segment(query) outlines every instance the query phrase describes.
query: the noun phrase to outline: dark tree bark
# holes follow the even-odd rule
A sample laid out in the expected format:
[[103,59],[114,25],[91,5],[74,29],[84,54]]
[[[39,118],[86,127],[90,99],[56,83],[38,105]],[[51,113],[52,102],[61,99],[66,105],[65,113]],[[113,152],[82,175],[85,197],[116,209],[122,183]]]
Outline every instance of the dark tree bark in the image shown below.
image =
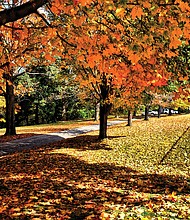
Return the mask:
[[48,0],[30,0],[30,1],[21,5],[0,11],[0,26],[1,26],[7,23],[16,21],[17,20],[36,12],[38,8],[39,8],[48,3]]
[[137,112],[136,108],[133,112],[133,117],[136,117],[137,116]]
[[149,120],[148,113],[149,115],[149,109],[150,107],[149,106],[145,106],[145,116],[144,120]]
[[133,114],[132,116],[132,111],[130,110],[128,110],[128,122],[127,126],[132,126],[132,118]]
[[107,122],[109,113],[111,109],[112,104],[111,106],[111,104],[103,103],[104,104],[100,104],[100,126],[99,135],[99,139],[102,139],[107,138]]
[[181,109],[182,108],[178,107],[178,114],[181,114]]
[[161,116],[162,107],[160,106],[159,105],[158,112],[158,118],[162,117]]
[[16,134],[15,121],[15,97],[14,92],[13,77],[11,73],[10,74],[6,74],[6,92],[5,96],[6,102],[6,130],[5,135],[14,135]]
[[39,124],[39,103],[36,103],[35,106],[36,106],[35,111],[35,124]]
[[107,119],[108,115],[107,110],[107,104],[101,104],[100,107],[100,126],[99,135],[99,139],[103,139],[107,137]]
[[[102,78],[102,84],[100,86],[101,95],[100,106],[100,124],[99,135],[99,139],[103,139],[107,137],[107,122],[108,116],[112,106],[112,104],[107,103],[108,99],[110,94],[112,94],[112,89],[110,85],[111,83],[109,82],[108,84],[108,78],[107,80],[106,75],[103,75]],[[109,80],[111,80],[110,78]]]
[[171,116],[172,114],[172,110],[173,109],[169,108],[169,114],[167,115]]

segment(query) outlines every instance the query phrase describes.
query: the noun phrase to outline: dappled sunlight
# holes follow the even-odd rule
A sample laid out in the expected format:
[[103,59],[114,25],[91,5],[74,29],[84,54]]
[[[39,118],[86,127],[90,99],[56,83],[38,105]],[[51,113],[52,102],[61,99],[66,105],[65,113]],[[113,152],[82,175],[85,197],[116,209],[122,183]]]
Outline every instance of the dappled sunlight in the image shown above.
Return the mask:
[[[6,219],[12,218],[19,219],[31,219],[35,218],[44,219],[119,219],[130,218],[134,219],[145,218],[149,219],[162,217],[166,218],[187,219],[189,215],[189,209],[190,201],[189,192],[188,159],[186,155],[189,151],[188,145],[189,133],[185,134],[176,147],[168,156],[162,165],[159,162],[163,156],[189,123],[189,116],[183,117],[176,118],[175,124],[172,118],[162,120],[152,119],[148,122],[135,123],[133,127],[128,127],[124,125],[117,126],[108,130],[108,138],[102,141],[98,140],[97,132],[93,132],[73,138],[67,139],[51,144],[45,145],[38,149],[7,155],[0,158],[1,175],[0,182],[0,197],[1,201],[0,210],[0,219]],[[162,144],[159,145],[160,138],[156,139],[162,135]],[[168,142],[168,135],[172,142]],[[177,129],[178,133],[172,133]]]
[[140,123],[134,123],[133,127],[128,127],[123,124],[122,125],[113,127],[108,129],[108,138],[102,141],[98,140],[98,132],[94,131],[87,135],[83,135],[79,137],[75,137],[74,139],[69,139],[56,143],[49,148],[49,153],[53,153],[66,154],[77,157],[89,163],[96,163],[105,162],[120,166],[132,167],[141,172],[156,173],[173,173],[183,175],[189,175],[190,159],[189,161],[190,148],[189,144],[190,138],[190,132],[187,132],[179,142],[176,147],[168,156],[164,162],[160,164],[161,159],[181,135],[190,123],[190,115],[185,116],[171,117],[160,119],[152,119],[148,122],[144,121]]
[[[134,216],[143,210],[153,214],[153,209],[159,210],[162,206],[164,211],[171,210],[176,200],[175,206],[177,210],[181,208],[188,192],[188,182],[182,177],[163,175],[141,174],[129,167],[115,166],[114,164],[102,163],[90,164],[84,161],[65,154],[47,154],[48,152],[41,150],[22,153],[10,156],[0,160],[0,164],[5,172],[1,172],[1,180],[3,177],[3,184],[0,189],[1,193],[2,206],[0,208],[2,218],[13,217],[19,217],[19,219],[33,218],[60,219],[62,218],[67,219],[91,219],[106,215],[112,211],[113,219],[123,213],[131,212]],[[187,216],[187,208],[183,207],[182,214]],[[180,195],[172,195],[172,192],[180,191]],[[171,207],[164,207],[168,202],[171,203]]]

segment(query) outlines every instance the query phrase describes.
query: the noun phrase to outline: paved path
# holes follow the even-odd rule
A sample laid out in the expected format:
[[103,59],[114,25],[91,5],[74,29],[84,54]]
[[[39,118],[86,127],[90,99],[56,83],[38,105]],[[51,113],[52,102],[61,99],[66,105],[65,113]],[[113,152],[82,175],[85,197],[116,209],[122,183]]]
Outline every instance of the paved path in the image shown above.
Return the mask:
[[[90,125],[84,126],[77,128],[69,130],[66,130],[58,132],[50,133],[42,135],[36,135],[28,138],[18,139],[10,142],[0,143],[0,156],[6,155],[6,154],[20,151],[28,149],[32,149],[32,148],[59,141],[65,139],[75,137],[81,134],[87,133],[91,131],[99,130],[99,124],[95,124],[97,125]],[[114,121],[108,122],[108,126],[110,126],[127,122],[124,120],[118,120]]]

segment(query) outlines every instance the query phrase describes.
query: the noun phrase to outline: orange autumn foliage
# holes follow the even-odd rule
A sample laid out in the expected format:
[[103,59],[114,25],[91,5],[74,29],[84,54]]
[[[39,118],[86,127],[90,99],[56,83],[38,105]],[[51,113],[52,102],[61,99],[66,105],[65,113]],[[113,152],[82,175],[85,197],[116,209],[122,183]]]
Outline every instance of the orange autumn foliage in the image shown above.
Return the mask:
[[[51,22],[51,26],[57,28],[49,28],[47,32],[41,36],[42,48],[37,50],[36,55],[39,58],[41,53],[49,62],[54,62],[56,54],[63,57],[64,61],[69,65],[74,65],[79,72],[82,85],[87,85],[88,89],[95,91],[96,95],[99,96],[100,87],[102,75],[106,76],[108,85],[115,91],[122,87],[121,91],[127,90],[129,85],[137,92],[142,90],[147,86],[161,86],[166,84],[171,75],[164,67],[166,59],[177,55],[177,49],[182,42],[186,42],[190,39],[189,32],[189,18],[186,13],[190,11],[189,3],[180,0],[172,1],[156,1],[140,0],[136,3],[129,1],[126,3],[120,4],[110,0],[107,1],[99,0],[95,3],[91,0],[55,0],[51,2],[50,8],[55,17]],[[26,27],[25,30],[21,30],[20,39],[24,42],[28,30]],[[29,56],[18,62],[20,66],[30,61]],[[42,20],[38,16],[36,20],[36,25]],[[19,31],[13,38],[18,40]],[[46,44],[49,50],[46,54]],[[31,22],[35,21],[31,16]],[[3,49],[0,44],[0,51]],[[17,4],[18,0],[13,3]],[[22,1],[19,4],[26,2]],[[114,101],[109,99],[109,102]]]

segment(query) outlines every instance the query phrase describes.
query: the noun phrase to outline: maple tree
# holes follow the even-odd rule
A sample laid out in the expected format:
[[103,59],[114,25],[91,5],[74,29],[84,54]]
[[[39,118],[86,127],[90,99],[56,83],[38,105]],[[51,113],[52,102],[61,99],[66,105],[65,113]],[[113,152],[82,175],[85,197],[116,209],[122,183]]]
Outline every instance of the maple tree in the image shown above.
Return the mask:
[[[26,1],[20,0],[22,1],[16,0],[14,1],[2,1],[0,7],[1,11],[0,12],[0,26],[4,25],[7,23],[16,21],[19,19],[24,18],[24,17],[33,13],[36,13],[37,9],[38,9],[47,3],[48,3],[48,0],[36,0]],[[8,8],[5,6],[9,6]]]
[[1,95],[4,95],[6,102],[6,135],[13,135],[16,133],[15,126],[15,109],[14,102],[15,104],[14,87],[14,82],[15,78],[25,72],[28,66],[31,62],[40,63],[42,59],[44,50],[43,46],[39,40],[39,35],[43,36],[44,30],[39,28],[35,28],[36,24],[40,25],[40,19],[37,15],[32,17],[28,18],[28,27],[26,24],[26,20],[17,23],[15,22],[10,26],[1,27],[0,34],[1,35],[0,52],[1,61],[0,64],[0,72],[1,82],[0,87],[1,91]]
[[188,44],[182,44],[178,49],[178,56],[170,57],[172,58],[168,59],[167,64],[169,71],[171,71],[173,74],[170,80],[169,84],[167,88],[168,92],[172,93],[173,97],[173,101],[175,101],[175,99],[182,99],[186,102],[187,102],[190,96],[190,65],[188,59],[189,61],[190,55],[190,50],[189,41]]
[[[135,3],[132,1],[125,2],[103,1],[86,1],[82,0],[73,2],[65,1],[54,1],[48,6],[54,18],[50,23],[41,15],[42,20],[49,24],[48,36],[44,37],[42,44],[45,45],[48,43],[50,51],[46,53],[45,58],[55,62],[55,55],[63,55],[67,65],[69,63],[75,66],[78,72],[80,73],[78,77],[83,85],[94,91],[101,104],[100,109],[100,138],[106,137],[106,130],[107,116],[116,96],[126,97],[126,102],[131,105],[132,100],[135,98],[131,96],[131,92],[137,96],[148,86],[156,87],[161,86],[166,84],[171,75],[165,68],[166,59],[177,55],[177,48],[182,42],[186,43],[189,38],[189,29],[188,25],[189,21],[187,14],[189,10],[189,6],[188,2],[179,0],[173,1],[139,1]],[[23,2],[14,8],[9,8],[13,11],[32,3],[36,10],[39,5],[36,5],[36,1]],[[47,1],[39,1],[42,6]],[[1,12],[4,16],[6,9]],[[59,25],[60,22],[65,25]],[[51,37],[51,41],[47,40]],[[3,20],[6,24],[6,19]]]
[[186,43],[189,38],[188,32],[188,28],[189,19],[186,12],[190,10],[189,4],[178,0],[174,2],[154,1],[139,1],[136,3],[129,2],[117,3],[110,1],[99,1],[93,2],[88,6],[83,7],[83,2],[76,5],[70,4],[64,6],[64,10],[59,16],[60,20],[65,24],[57,29],[62,38],[64,58],[69,63],[74,65],[79,73],[78,78],[82,86],[92,90],[100,103],[100,131],[99,138],[106,138],[106,127],[108,113],[115,100],[118,95],[126,100],[129,105],[133,105],[134,96],[138,96],[147,87],[153,88],[166,85],[172,73],[167,70],[166,65],[166,60],[171,57],[177,55],[177,48],[182,42]]

